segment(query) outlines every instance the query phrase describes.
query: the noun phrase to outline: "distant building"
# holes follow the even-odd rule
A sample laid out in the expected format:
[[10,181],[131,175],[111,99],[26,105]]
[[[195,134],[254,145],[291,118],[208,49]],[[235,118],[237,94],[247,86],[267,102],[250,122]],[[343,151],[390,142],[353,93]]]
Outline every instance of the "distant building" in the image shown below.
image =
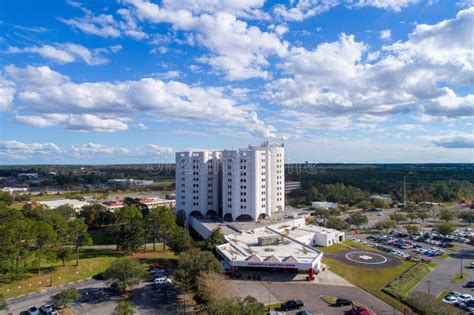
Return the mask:
[[392,203],[392,198],[390,194],[374,194],[370,196],[369,195],[369,199],[379,199],[387,201],[388,203]]
[[173,208],[175,207],[176,202],[177,201],[173,200],[158,198],[141,198],[143,199],[139,199],[139,201],[140,203],[146,205],[149,209],[153,208],[165,206]]
[[38,173],[19,173],[18,176],[18,178],[29,178],[33,179],[34,178],[38,178]]
[[116,184],[126,186],[148,186],[153,184],[154,183],[153,180],[146,180],[128,179],[110,179],[106,182],[109,184]]
[[105,201],[101,203],[100,204],[106,208],[106,210],[114,212],[117,209],[124,207],[126,204],[122,201],[115,201],[109,200],[111,201]]
[[314,209],[334,209],[338,207],[338,203],[330,202],[325,202],[315,201],[317,202],[312,202],[312,203],[311,207]]
[[301,189],[301,182],[297,181],[286,181],[285,184],[285,194],[288,194],[294,191],[297,191]]
[[5,187],[1,190],[4,192],[11,194],[23,194],[28,192],[28,188],[26,187]]
[[61,206],[68,205],[66,206],[71,206],[76,212],[80,211],[84,206],[90,205],[90,203],[88,202],[72,199],[61,199],[59,200],[43,201],[39,201],[38,203],[50,209],[55,209]]

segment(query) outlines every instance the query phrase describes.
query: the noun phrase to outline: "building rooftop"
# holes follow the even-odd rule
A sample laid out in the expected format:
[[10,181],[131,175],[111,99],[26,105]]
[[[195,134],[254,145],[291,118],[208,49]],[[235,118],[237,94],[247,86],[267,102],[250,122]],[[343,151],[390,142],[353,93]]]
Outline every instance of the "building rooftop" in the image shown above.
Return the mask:
[[38,203],[46,206],[52,209],[65,205],[69,205],[73,207],[81,207],[89,204],[88,202],[72,199],[58,199],[60,200],[43,201],[39,201]]
[[[241,233],[236,233],[225,236],[229,243],[219,246],[220,252],[230,260],[258,262],[268,261],[273,262],[311,263],[321,255],[321,252],[311,247],[287,237],[279,233],[275,230],[269,227],[265,227],[247,231]],[[274,244],[268,245],[259,245],[259,238],[274,238],[278,241]]]

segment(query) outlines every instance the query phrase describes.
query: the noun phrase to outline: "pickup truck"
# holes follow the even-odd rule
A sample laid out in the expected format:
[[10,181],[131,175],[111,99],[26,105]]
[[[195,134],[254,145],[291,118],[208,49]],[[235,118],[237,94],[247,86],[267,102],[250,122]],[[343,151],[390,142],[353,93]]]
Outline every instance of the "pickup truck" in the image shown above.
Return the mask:
[[304,305],[302,301],[300,300],[289,300],[282,304],[281,304],[280,308],[282,311],[286,311],[295,310],[303,307]]

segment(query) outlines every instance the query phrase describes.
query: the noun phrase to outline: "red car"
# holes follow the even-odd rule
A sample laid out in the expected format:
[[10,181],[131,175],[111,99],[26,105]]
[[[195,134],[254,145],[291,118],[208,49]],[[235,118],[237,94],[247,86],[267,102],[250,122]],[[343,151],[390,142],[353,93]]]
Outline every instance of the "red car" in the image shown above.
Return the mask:
[[362,307],[358,306],[360,307],[353,307],[349,312],[350,315],[371,315],[371,314],[366,308]]

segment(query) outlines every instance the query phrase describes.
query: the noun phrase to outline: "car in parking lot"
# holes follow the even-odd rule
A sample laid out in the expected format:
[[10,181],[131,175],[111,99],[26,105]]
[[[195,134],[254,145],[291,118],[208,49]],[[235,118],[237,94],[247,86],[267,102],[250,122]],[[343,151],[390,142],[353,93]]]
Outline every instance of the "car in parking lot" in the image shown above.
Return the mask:
[[458,298],[457,296],[458,301],[462,303],[465,303],[473,298],[472,295],[468,294],[461,294]]
[[281,304],[280,309],[283,311],[289,311],[299,309],[303,307],[304,305],[302,301],[300,300],[290,300]]
[[297,312],[296,311],[296,315],[312,315],[312,313],[310,311],[306,310],[301,310]]
[[458,300],[455,296],[449,295],[445,297],[442,301],[449,304],[454,304],[459,301]]
[[336,301],[336,305],[340,307],[343,306],[347,306],[352,305],[352,301],[350,299],[344,298],[337,298]]
[[153,282],[156,287],[166,287],[171,285],[172,283],[171,279],[170,279],[166,277],[161,277],[154,279],[154,282]]
[[468,281],[465,286],[468,288],[474,288],[474,281]]
[[47,315],[57,315],[58,313],[54,307],[53,305],[45,304],[40,307],[40,312]]
[[32,306],[28,308],[27,313],[29,315],[39,315],[39,310],[36,306]]

